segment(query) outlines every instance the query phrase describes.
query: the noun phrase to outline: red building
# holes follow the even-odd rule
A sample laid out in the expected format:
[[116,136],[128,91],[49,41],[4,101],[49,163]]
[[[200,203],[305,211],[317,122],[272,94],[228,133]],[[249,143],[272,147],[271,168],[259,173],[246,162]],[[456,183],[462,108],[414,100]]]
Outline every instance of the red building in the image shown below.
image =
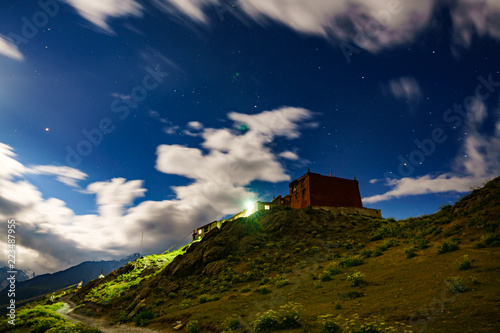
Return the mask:
[[293,181],[289,185],[290,193],[284,198],[286,201],[290,200],[290,206],[295,209],[301,209],[309,206],[322,207],[356,207],[363,208],[358,184],[358,180],[352,180],[329,176],[325,176],[318,174],[308,172],[303,176]]

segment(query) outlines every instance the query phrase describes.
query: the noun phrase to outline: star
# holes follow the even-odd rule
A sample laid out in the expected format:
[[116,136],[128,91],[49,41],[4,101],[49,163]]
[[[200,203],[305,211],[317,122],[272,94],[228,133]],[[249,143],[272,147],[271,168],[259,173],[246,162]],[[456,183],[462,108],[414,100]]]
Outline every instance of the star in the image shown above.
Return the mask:
[[48,132],[49,130],[48,126],[46,129],[45,127],[45,131]]

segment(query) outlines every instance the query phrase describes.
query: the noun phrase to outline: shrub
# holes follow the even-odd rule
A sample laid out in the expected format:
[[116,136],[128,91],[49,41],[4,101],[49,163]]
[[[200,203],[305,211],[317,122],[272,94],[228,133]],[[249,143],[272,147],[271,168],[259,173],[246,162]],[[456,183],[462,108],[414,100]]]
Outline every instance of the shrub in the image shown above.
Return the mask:
[[264,285],[269,283],[270,279],[269,277],[266,277],[262,279],[260,283],[260,285]]
[[323,316],[319,316],[317,320],[320,323],[321,327],[321,332],[324,333],[342,333],[343,331],[341,327],[333,320],[331,315],[327,315]]
[[413,246],[409,247],[404,250],[405,255],[406,253],[406,258],[414,258],[416,255],[416,248]]
[[455,293],[461,293],[466,291],[467,289],[467,287],[461,278],[457,277],[454,277],[447,280],[446,279],[446,283],[449,288],[450,292]]
[[331,274],[327,271],[323,271],[320,275],[319,277],[322,282],[331,281],[332,279]]
[[168,294],[168,298],[173,299],[177,297],[178,296],[177,293],[173,292],[171,292]]
[[470,260],[468,255],[464,255],[459,259],[457,261],[458,269],[461,270],[468,270],[472,268],[472,261]]
[[361,272],[360,271],[356,271],[346,276],[348,277],[346,279],[346,280],[351,282],[351,286],[354,287],[360,286],[368,283],[366,281],[364,278],[366,276]]
[[282,287],[290,284],[290,283],[289,279],[283,279],[276,281],[275,284],[277,287]]
[[349,300],[357,298],[364,296],[364,294],[360,292],[356,291],[350,291],[350,292],[339,294],[340,297],[345,300]]
[[136,315],[134,320],[137,326],[142,326],[140,327],[146,326],[148,325],[150,320],[153,319],[154,319],[155,316],[153,312],[149,310],[148,310],[140,312]]
[[255,289],[254,293],[255,292],[257,292],[263,294],[267,294],[271,293],[271,290],[266,286],[260,286],[259,288]]
[[201,331],[201,329],[197,320],[192,320],[188,322],[186,326],[186,332],[189,333],[200,333]]
[[364,250],[361,252],[361,256],[364,258],[368,258],[372,256],[373,250],[366,250],[368,249]]
[[184,300],[180,303],[179,308],[181,310],[182,310],[186,309],[190,307],[190,302],[188,300]]
[[458,244],[452,242],[444,241],[442,245],[438,248],[438,254],[441,254],[458,250],[459,248]]
[[359,256],[346,256],[340,261],[339,265],[342,267],[351,267],[360,265],[364,263],[362,258]]
[[35,333],[41,333],[45,332],[51,328],[65,322],[61,319],[57,319],[53,317],[35,317],[37,318],[30,319],[27,323],[30,327],[30,332]]
[[399,244],[396,240],[392,239],[388,239],[390,240],[386,240],[379,248],[383,251],[385,251],[390,248],[399,245]]
[[248,286],[243,287],[240,291],[242,293],[250,292],[251,290],[252,289]]
[[471,276],[470,277],[471,282],[475,285],[479,285],[480,283],[476,276],[473,275]]
[[383,253],[382,248],[381,250],[378,246],[373,252],[373,257],[377,257],[382,255]]
[[500,246],[500,240],[497,234],[492,233],[484,236],[483,239],[484,244],[491,247],[496,247]]
[[281,306],[278,310],[270,310],[260,314],[257,314],[257,316],[253,323],[254,327],[254,332],[263,332],[283,329],[296,328],[301,327],[301,321],[299,312],[300,310],[300,305],[296,303],[290,302],[285,305]]
[[414,239],[413,242],[416,248],[421,250],[425,249],[429,247],[428,243],[429,243],[428,239],[419,237],[418,237]]
[[487,246],[483,243],[479,242],[474,245],[474,249],[479,249],[484,248]]
[[233,316],[234,317],[228,317],[224,322],[223,326],[230,332],[232,332],[237,330],[240,328],[241,324],[238,318]]
[[328,271],[331,276],[336,275],[341,273],[342,271],[340,264],[336,262],[332,262],[326,266],[326,271]]

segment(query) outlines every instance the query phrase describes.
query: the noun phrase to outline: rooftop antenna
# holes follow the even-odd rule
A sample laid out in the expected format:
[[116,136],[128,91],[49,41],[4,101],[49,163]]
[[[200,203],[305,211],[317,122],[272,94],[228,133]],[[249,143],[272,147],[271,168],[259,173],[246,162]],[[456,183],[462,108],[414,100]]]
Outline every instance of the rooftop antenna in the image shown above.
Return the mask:
[[143,243],[143,233],[142,231],[141,240],[141,244],[140,257],[142,257]]

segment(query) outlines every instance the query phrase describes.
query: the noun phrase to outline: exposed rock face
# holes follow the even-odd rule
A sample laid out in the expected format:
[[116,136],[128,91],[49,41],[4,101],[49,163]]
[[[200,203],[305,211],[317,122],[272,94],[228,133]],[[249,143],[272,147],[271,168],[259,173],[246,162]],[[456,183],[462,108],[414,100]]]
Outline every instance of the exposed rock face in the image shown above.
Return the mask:
[[216,275],[223,271],[227,266],[228,265],[226,260],[218,260],[220,261],[211,262],[205,266],[205,267],[202,272],[202,276],[211,276]]
[[224,237],[218,237],[220,234],[222,229],[214,229],[207,234],[201,242],[192,244],[185,254],[177,257],[169,264],[162,274],[173,277],[182,277],[192,275],[201,270],[208,265],[210,266],[206,272],[212,272],[211,274],[217,274],[215,272],[220,272],[220,267],[224,266],[221,262],[216,265],[210,265],[212,263],[225,258],[230,252],[233,247],[231,241]]

